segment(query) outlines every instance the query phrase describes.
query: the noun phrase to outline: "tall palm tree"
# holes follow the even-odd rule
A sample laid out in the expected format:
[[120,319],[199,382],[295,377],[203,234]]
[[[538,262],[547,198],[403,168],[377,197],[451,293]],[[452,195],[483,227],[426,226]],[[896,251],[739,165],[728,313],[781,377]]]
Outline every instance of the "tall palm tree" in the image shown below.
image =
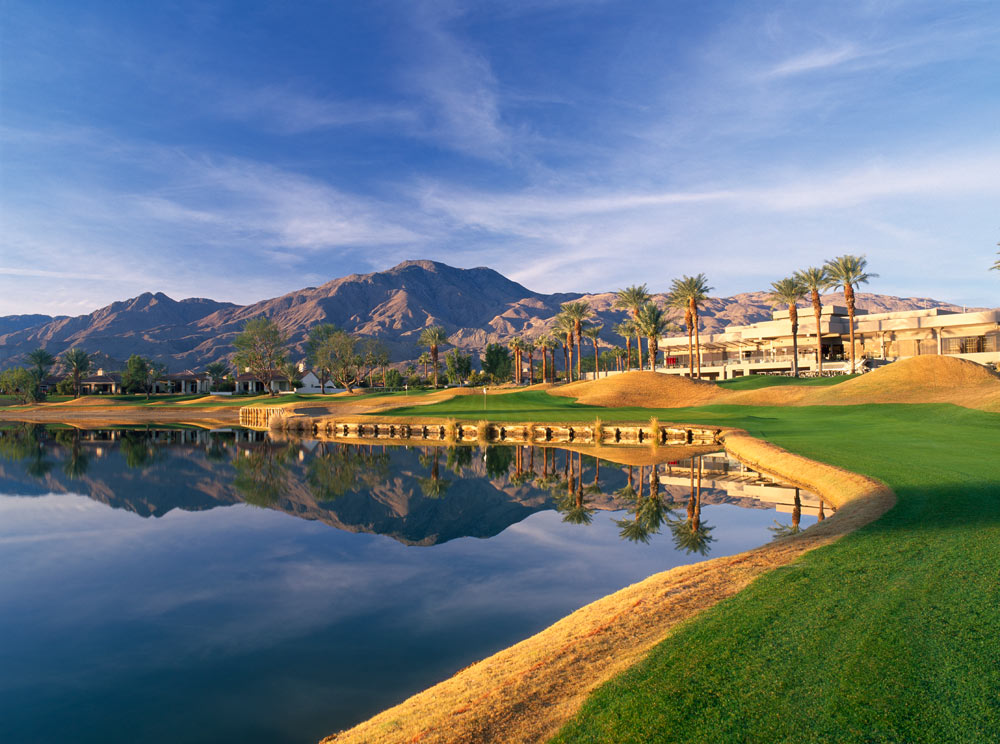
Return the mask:
[[573,322],[573,329],[576,337],[577,349],[576,367],[577,379],[581,379],[582,334],[583,327],[587,320],[593,316],[593,311],[588,303],[584,301],[573,301],[575,302],[563,303],[561,306],[563,314]]
[[798,378],[798,347],[797,342],[798,322],[797,303],[804,299],[807,292],[806,288],[797,277],[793,276],[772,282],[770,296],[771,301],[776,304],[784,304],[788,306],[791,325],[793,348],[793,358],[792,363],[793,377]]
[[636,322],[642,334],[647,338],[649,357],[650,371],[655,371],[655,362],[658,349],[658,340],[665,330],[667,323],[664,311],[652,302],[648,302],[640,309]]
[[701,362],[698,309],[699,303],[707,299],[709,293],[713,288],[708,286],[705,274],[701,273],[695,276],[685,276],[672,282],[670,293],[672,300],[671,305],[678,307],[685,307],[685,322],[688,326],[689,340],[689,372],[695,377],[692,361],[690,357],[690,339],[692,327],[694,332],[694,353],[697,359],[697,378],[701,379]]
[[542,352],[542,365],[543,363],[542,378],[542,382],[548,382],[550,373],[546,361],[547,354],[552,353],[552,372],[554,372],[554,349],[558,347],[558,342],[551,334],[546,334],[539,338],[537,343]]
[[[615,307],[629,311],[634,322],[637,318],[640,308],[650,301],[651,297],[646,284],[633,285],[620,290],[616,293]],[[638,329],[634,327],[632,331],[636,335],[638,350],[638,368],[643,369],[642,356],[641,337]]]
[[38,348],[27,355],[27,359],[31,362],[34,367],[33,373],[39,383],[45,378],[50,368],[52,367],[56,360],[54,356],[44,348]]
[[574,341],[575,321],[564,313],[560,313],[556,318],[556,323],[554,327],[554,331],[564,336],[563,350],[564,354],[564,361],[567,381],[572,381],[572,364]]
[[524,346],[523,340],[519,337],[513,337],[508,342],[508,347],[512,352],[514,367],[514,380],[515,384],[519,385],[521,381],[522,367],[522,359],[521,357]]
[[522,343],[522,351],[527,354],[529,367],[529,385],[534,384],[534,371],[533,366],[535,349],[537,348],[535,341],[528,339],[524,339]]
[[599,375],[598,343],[601,330],[603,330],[603,324],[594,324],[592,325],[588,325],[583,331],[583,335],[590,339],[593,345],[594,351],[595,375],[594,380],[598,379]]
[[825,267],[829,276],[827,286],[831,288],[841,287],[844,293],[848,311],[850,330],[850,350],[851,372],[856,372],[855,325],[855,288],[861,284],[867,283],[871,278],[878,278],[877,274],[866,272],[867,262],[865,256],[857,256],[846,254],[828,261]]
[[795,272],[794,277],[801,282],[809,293],[814,313],[816,328],[816,357],[818,374],[822,377],[822,344],[821,321],[822,307],[820,294],[828,285],[829,277],[825,267],[811,267],[804,270]]
[[422,352],[417,361],[423,365],[423,378],[426,382],[427,376],[427,368],[431,361],[431,357],[429,352]]
[[[991,268],[991,270],[1000,270],[1000,251],[998,251],[998,258],[997,260]],[[997,244],[1000,245],[1000,243]]]
[[635,332],[634,321],[630,320],[626,320],[617,324],[614,328],[615,333],[623,337],[626,345],[626,361],[624,367],[625,371],[629,370],[631,366],[631,358],[632,336]]
[[80,379],[90,370],[90,359],[89,354],[82,350],[74,347],[65,352],[62,359],[63,363],[70,372],[73,380],[76,398],[80,396]]
[[438,385],[438,379],[439,365],[438,356],[439,346],[448,344],[448,337],[444,330],[441,326],[431,326],[426,328],[421,332],[418,342],[420,346],[424,346],[429,348],[434,375],[433,382],[435,389]]

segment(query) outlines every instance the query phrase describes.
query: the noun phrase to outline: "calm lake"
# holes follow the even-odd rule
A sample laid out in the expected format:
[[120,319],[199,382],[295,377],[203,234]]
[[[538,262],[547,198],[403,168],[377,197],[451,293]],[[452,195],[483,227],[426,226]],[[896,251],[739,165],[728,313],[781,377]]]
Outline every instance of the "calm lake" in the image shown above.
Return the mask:
[[773,539],[775,533],[815,523],[821,507],[813,497],[762,478],[720,455],[632,468],[562,450],[524,447],[415,448],[272,441],[264,434],[240,430],[151,429],[87,431],[24,425],[0,430],[0,742],[311,742],[356,723],[498,650],[523,639],[590,601],[670,567],[749,549]]

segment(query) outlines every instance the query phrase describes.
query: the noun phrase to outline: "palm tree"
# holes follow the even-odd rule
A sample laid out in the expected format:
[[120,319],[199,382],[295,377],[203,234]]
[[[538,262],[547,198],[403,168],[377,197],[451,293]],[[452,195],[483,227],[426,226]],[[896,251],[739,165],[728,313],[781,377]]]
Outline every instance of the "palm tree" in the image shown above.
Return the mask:
[[522,346],[523,352],[527,353],[529,365],[529,385],[535,384],[534,383],[533,360],[536,344],[532,339],[523,339]]
[[[640,308],[650,301],[651,297],[646,284],[633,285],[620,290],[616,293],[615,307],[629,311],[634,322],[637,318]],[[639,370],[643,369],[641,339],[637,328],[632,328],[637,338]]]
[[426,382],[427,378],[427,368],[431,361],[431,355],[427,352],[422,352],[417,361],[423,365],[423,378]]
[[[709,293],[713,288],[708,286],[705,274],[701,273],[695,276],[685,276],[672,282],[670,294],[674,301],[673,306],[683,306],[681,302],[686,302],[685,324],[688,324],[689,342],[692,325],[694,332],[694,352],[697,358],[697,378],[701,379],[701,363],[698,310],[699,303],[707,299]],[[689,368],[692,361],[689,356]],[[690,311],[689,318],[686,310]]]
[[549,371],[547,363],[547,356],[549,352],[553,352],[553,362],[552,366],[554,369],[554,350],[558,345],[558,341],[549,334],[546,334],[538,339],[537,344],[542,353],[542,382],[549,382]]
[[665,313],[654,302],[648,302],[640,309],[636,322],[641,332],[647,339],[650,364],[650,371],[655,371],[655,362],[658,349],[658,340],[666,328],[666,320]]
[[444,345],[448,343],[448,338],[441,326],[431,326],[424,329],[419,336],[419,345],[429,347],[434,375],[433,382],[435,389],[438,385],[438,373],[439,369],[438,356],[438,350],[440,345]]
[[572,382],[572,354],[573,356],[575,322],[564,313],[560,313],[556,318],[556,322],[554,328],[556,332],[564,336],[564,341],[563,346],[566,380]]
[[829,277],[825,267],[812,267],[796,272],[793,276],[801,283],[810,294],[816,325],[816,354],[818,375],[822,377],[822,346],[821,319],[822,307],[820,294],[828,285]]
[[776,304],[787,304],[791,326],[793,349],[793,358],[792,363],[793,377],[798,378],[798,349],[797,340],[798,324],[797,303],[805,298],[807,292],[806,288],[797,277],[793,276],[772,283],[772,289],[770,293],[770,300]]
[[518,386],[521,382],[522,368],[522,360],[521,355],[524,348],[524,341],[519,337],[513,337],[508,342],[508,347],[511,351],[513,356],[514,370],[514,381]]
[[593,315],[593,311],[588,303],[584,301],[575,301],[561,304],[562,312],[573,324],[573,329],[576,337],[577,349],[576,367],[577,379],[581,379],[582,332],[584,323]]
[[590,339],[592,342],[594,350],[595,373],[594,380],[598,379],[599,374],[598,344],[600,331],[603,330],[603,324],[594,324],[586,327],[583,331],[583,335]]
[[694,377],[693,321],[693,317],[690,305],[687,298],[685,296],[669,294],[668,297],[668,306],[684,311],[684,324],[687,330],[688,342],[688,355],[689,377]]
[[[997,260],[991,268],[991,270],[1000,270],[1000,251],[998,251],[998,258]],[[1000,243],[997,244],[1000,245]]]
[[75,347],[70,349],[63,354],[63,363],[70,372],[73,380],[76,398],[80,396],[80,379],[90,370],[90,356],[84,351]]
[[55,357],[44,348],[38,348],[28,354],[27,359],[31,362],[35,369],[33,370],[36,378],[39,383],[44,379],[50,369],[56,361]]
[[625,370],[628,371],[631,365],[631,340],[632,336],[635,332],[635,323],[631,320],[626,320],[616,325],[614,329],[615,333],[621,336],[625,339],[626,347],[626,357]]
[[867,264],[865,256],[845,255],[827,261],[826,267],[828,274],[828,287],[832,288],[841,287],[844,293],[848,311],[850,330],[850,350],[851,372],[856,372],[855,325],[855,289],[858,285],[867,283],[871,278],[878,278],[877,274],[865,272]]

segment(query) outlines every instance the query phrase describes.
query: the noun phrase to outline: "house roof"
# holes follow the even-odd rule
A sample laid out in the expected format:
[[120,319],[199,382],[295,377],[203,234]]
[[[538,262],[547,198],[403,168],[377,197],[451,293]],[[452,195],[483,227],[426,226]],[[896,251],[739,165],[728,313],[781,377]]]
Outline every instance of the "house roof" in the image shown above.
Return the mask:
[[105,373],[107,374],[94,375],[81,379],[81,383],[89,383],[93,384],[108,383],[121,383],[121,375],[117,373]]

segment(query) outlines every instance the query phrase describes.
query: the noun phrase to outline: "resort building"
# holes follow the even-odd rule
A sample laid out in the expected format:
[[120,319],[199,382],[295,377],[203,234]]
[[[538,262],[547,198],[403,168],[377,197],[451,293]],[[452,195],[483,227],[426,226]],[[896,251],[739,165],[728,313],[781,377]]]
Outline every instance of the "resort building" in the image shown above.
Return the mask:
[[81,393],[86,395],[103,394],[122,394],[122,379],[120,374],[116,373],[105,373],[103,369],[98,369],[97,374],[81,379],[80,384]]
[[[893,360],[920,355],[947,354],[984,364],[1000,365],[1000,309],[971,312],[958,312],[934,308],[912,311],[873,313],[856,310],[855,340],[858,371]],[[743,326],[731,326],[720,333],[700,335],[702,377],[706,379],[725,379],[754,374],[786,374],[792,371],[793,347],[789,311],[785,309],[774,312],[772,319]],[[850,372],[850,330],[846,307],[823,306],[819,327],[824,373],[839,374]],[[810,306],[799,309],[798,366],[800,373],[815,374],[818,370],[816,359],[816,321]],[[657,371],[680,375],[688,372],[688,339],[686,335],[660,338]]]
[[[236,386],[235,392],[239,394],[263,394],[267,391],[263,382],[250,372],[245,372],[233,378]],[[289,379],[284,375],[278,374],[272,379],[270,387],[272,392],[277,393],[286,393],[295,392],[290,388]]]
[[207,394],[211,388],[211,377],[205,373],[198,374],[190,370],[166,374],[157,381],[157,392],[162,392],[178,394]]

